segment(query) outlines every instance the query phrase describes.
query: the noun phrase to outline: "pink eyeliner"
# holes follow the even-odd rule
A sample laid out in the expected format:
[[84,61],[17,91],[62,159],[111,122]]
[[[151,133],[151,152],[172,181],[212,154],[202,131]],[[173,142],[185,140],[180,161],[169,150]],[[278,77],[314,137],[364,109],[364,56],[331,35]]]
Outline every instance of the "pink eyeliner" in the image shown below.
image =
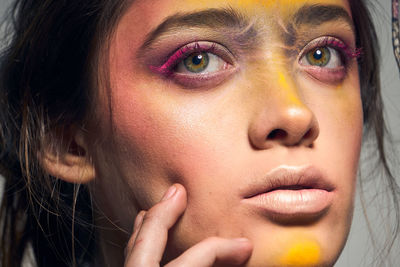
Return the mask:
[[195,43],[187,45],[184,46],[176,51],[163,65],[159,66],[150,66],[150,69],[155,72],[162,75],[167,76],[171,76],[173,73],[173,68],[182,60],[187,56],[193,53],[200,52],[210,52],[214,51],[215,47],[215,44],[211,45],[201,45],[197,42],[195,42]]

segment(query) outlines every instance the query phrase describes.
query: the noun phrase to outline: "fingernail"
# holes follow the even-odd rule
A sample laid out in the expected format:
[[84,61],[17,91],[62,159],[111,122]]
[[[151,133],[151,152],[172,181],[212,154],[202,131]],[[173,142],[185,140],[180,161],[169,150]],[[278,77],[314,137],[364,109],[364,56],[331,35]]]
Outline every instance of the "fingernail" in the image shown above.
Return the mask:
[[164,195],[162,199],[162,201],[169,199],[175,194],[177,190],[176,185],[175,187],[174,185],[170,187]]

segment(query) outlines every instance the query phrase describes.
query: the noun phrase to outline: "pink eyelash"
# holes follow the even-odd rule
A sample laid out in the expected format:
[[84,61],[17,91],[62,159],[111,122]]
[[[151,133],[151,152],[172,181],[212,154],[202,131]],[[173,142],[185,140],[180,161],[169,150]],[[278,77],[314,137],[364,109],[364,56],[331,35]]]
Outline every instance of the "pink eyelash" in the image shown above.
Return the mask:
[[159,66],[150,66],[150,69],[155,72],[166,76],[169,76],[173,74],[173,68],[178,64],[180,60],[182,60],[187,56],[193,53],[200,52],[210,52],[214,51],[215,47],[215,44],[211,45],[212,46],[201,45],[197,42],[193,43],[185,46],[181,48],[172,55],[163,65]]
[[333,37],[326,37],[318,42],[315,46],[315,47],[324,46],[331,46],[331,47],[340,49],[343,53],[348,59],[357,58],[359,58],[362,54],[362,48],[351,49],[351,48],[341,41]]

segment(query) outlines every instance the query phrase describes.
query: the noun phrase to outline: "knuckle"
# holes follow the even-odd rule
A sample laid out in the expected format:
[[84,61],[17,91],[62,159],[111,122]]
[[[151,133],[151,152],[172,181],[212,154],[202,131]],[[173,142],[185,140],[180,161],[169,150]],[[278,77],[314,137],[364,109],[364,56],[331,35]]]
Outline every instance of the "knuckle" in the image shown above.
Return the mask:
[[138,248],[137,247],[143,246],[142,245],[144,242],[144,238],[139,237],[135,240],[134,247]]

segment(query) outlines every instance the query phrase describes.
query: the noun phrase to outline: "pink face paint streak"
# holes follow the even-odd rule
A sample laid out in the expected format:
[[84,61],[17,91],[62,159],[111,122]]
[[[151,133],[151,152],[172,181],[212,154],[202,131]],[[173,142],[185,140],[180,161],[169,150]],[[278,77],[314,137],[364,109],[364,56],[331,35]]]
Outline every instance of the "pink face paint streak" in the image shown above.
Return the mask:
[[163,65],[159,66],[150,66],[149,68],[153,71],[159,74],[166,76],[170,76],[174,73],[173,69],[180,61],[185,59],[185,58],[191,54],[198,52],[210,52],[212,53],[215,49],[215,44],[210,45],[206,45],[200,44],[197,42],[186,45],[179,49],[170,57],[168,59]]

